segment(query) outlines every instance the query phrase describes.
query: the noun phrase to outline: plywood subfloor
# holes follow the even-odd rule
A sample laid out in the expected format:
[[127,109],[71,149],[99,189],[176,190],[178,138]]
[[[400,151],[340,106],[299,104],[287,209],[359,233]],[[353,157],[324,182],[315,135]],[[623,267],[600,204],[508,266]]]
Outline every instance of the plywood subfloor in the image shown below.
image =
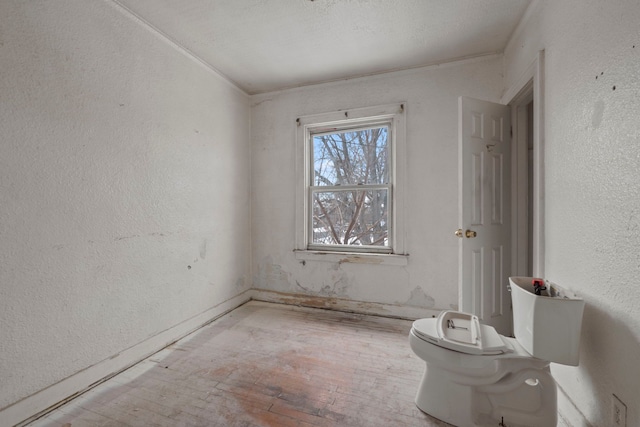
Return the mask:
[[30,425],[34,427],[135,426],[380,426],[448,426],[416,409],[413,401],[423,370],[423,362],[413,354],[408,344],[409,321],[258,302],[253,300],[79,397]]

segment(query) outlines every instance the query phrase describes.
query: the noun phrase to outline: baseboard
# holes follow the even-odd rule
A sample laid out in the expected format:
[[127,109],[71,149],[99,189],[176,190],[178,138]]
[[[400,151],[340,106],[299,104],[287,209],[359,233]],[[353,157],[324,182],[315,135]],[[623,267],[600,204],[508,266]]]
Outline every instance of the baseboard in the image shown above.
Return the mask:
[[254,300],[286,304],[306,307],[328,309],[356,313],[413,320],[417,319],[437,316],[441,310],[437,310],[411,306],[381,303],[358,301],[338,298],[279,292],[257,289],[253,289],[252,298]]
[[217,305],[132,347],[118,353],[67,378],[17,402],[0,411],[0,419],[3,425],[14,426],[22,426],[40,417],[46,413],[82,393],[141,361],[201,327],[250,300],[253,292],[249,290]]

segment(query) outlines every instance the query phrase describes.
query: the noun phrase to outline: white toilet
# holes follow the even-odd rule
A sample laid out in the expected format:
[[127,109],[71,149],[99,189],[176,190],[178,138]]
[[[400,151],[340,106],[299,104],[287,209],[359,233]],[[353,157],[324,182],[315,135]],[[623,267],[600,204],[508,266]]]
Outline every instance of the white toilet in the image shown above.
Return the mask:
[[436,318],[421,319],[414,322],[409,337],[411,349],[427,364],[416,398],[416,405],[425,413],[459,427],[477,426],[550,427],[557,425],[557,408],[556,385],[549,368],[550,362],[577,366],[579,361],[579,347],[584,301],[573,294],[547,282],[547,290],[535,295],[531,277],[509,277],[513,310],[515,339],[499,335],[492,327],[481,324],[475,315],[453,311],[444,311]]

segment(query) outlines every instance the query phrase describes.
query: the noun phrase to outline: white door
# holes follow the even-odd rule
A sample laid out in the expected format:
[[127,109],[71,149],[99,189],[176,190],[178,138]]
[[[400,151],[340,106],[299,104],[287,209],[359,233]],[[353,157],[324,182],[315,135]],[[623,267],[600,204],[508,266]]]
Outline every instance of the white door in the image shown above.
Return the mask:
[[510,110],[507,106],[469,98],[460,97],[459,105],[459,230],[455,232],[459,239],[459,278],[460,310],[476,314],[484,323],[495,327],[500,334],[510,335],[512,326],[511,302],[507,287],[511,260],[510,256],[511,230],[511,207],[510,167],[511,163]]

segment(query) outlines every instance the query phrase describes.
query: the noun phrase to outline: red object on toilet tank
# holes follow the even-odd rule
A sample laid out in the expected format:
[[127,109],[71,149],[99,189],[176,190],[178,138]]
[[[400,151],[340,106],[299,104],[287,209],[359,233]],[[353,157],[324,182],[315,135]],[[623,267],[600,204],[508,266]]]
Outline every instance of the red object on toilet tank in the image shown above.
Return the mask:
[[536,285],[541,287],[544,286],[544,280],[541,278],[533,278],[532,280],[532,284],[535,288]]

